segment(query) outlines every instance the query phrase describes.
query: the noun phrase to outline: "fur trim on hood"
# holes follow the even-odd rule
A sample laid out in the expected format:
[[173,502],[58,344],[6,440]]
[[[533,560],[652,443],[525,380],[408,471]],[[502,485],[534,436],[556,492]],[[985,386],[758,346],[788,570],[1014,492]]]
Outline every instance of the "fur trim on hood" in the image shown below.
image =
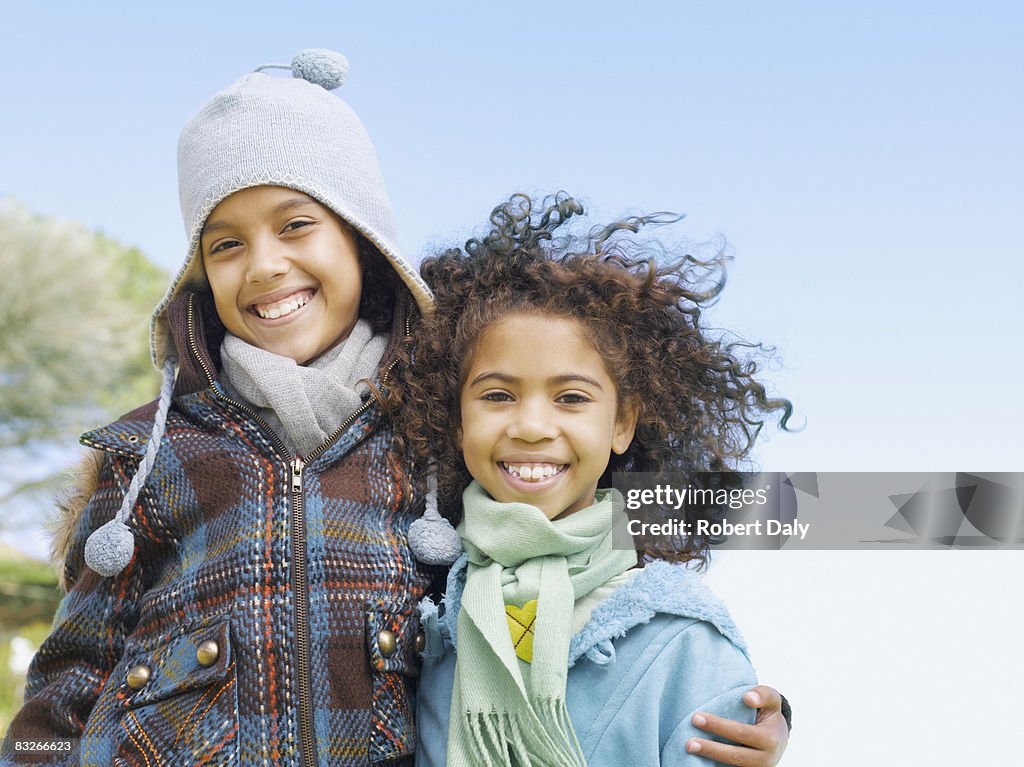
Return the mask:
[[65,564],[82,514],[98,485],[105,456],[104,452],[94,449],[86,449],[77,465],[70,470],[71,480],[58,494],[56,498],[57,517],[52,523],[52,535],[50,549],[51,563],[58,573],[60,587],[65,593],[69,588]]

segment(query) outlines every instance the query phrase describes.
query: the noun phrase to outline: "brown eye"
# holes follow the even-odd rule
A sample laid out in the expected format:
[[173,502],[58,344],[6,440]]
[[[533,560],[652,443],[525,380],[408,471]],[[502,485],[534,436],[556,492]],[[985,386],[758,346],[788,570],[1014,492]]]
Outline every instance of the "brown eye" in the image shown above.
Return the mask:
[[490,402],[509,402],[513,400],[512,396],[506,392],[496,391],[484,393],[481,397],[482,400]]
[[217,243],[209,252],[211,255],[216,253],[225,251],[237,247],[241,247],[241,242],[234,240],[226,240]]
[[589,397],[579,393],[567,393],[559,396],[556,401],[561,404],[581,404],[591,401]]

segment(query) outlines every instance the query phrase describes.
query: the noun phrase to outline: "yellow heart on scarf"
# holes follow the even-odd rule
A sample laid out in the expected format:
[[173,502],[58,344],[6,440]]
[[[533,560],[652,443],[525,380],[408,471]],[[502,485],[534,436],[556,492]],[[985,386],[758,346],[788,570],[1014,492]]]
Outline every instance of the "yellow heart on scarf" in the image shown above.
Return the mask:
[[516,655],[521,659],[527,662],[532,662],[533,654],[534,627],[536,619],[537,607],[537,599],[532,599],[521,608],[513,604],[505,604],[505,610]]

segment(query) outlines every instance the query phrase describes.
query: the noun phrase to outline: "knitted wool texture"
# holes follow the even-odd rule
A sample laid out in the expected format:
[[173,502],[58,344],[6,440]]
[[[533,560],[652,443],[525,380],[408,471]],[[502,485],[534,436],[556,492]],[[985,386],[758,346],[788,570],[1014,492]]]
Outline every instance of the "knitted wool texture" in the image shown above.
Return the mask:
[[305,365],[299,365],[292,359],[258,348],[228,333],[220,349],[226,386],[260,409],[261,416],[285,438],[290,450],[307,456],[327,440],[346,418],[362,405],[361,391],[369,396],[369,387],[358,382],[374,379],[387,342],[383,334],[374,335],[369,322],[361,319],[356,322],[347,339]]

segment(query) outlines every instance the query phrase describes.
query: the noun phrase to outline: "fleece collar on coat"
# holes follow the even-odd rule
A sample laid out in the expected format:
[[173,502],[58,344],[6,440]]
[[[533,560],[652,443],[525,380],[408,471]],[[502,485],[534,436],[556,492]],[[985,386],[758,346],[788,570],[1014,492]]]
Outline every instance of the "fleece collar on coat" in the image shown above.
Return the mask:
[[[649,563],[634,577],[596,607],[585,627],[571,639],[569,651],[569,668],[583,656],[600,665],[610,663],[615,657],[613,640],[626,635],[630,629],[648,622],[659,613],[708,622],[747,656],[747,646],[724,604],[704,583],[700,575],[681,564],[654,561]],[[436,622],[441,635],[453,646],[457,646],[456,625],[469,557],[464,554],[454,564],[449,572],[444,614],[439,614],[437,606],[425,599],[421,606],[421,613],[425,624]]]

